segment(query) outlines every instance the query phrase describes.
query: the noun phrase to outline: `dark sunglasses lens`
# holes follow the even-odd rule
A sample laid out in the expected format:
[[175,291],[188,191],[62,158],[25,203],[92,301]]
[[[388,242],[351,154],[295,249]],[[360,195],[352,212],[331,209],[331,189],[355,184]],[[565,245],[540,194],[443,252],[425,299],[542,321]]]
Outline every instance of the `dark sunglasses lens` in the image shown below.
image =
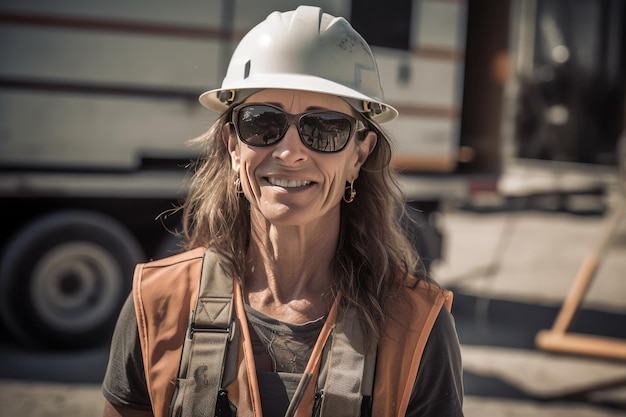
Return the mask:
[[300,120],[299,128],[302,139],[307,146],[312,149],[323,152],[333,152],[340,151],[347,143],[350,137],[351,131],[351,121],[342,115],[333,113],[311,113],[303,116]]
[[254,146],[267,146],[276,143],[282,136],[287,123],[287,118],[285,114],[279,110],[268,106],[262,106],[252,105],[240,109],[236,121],[241,141]]

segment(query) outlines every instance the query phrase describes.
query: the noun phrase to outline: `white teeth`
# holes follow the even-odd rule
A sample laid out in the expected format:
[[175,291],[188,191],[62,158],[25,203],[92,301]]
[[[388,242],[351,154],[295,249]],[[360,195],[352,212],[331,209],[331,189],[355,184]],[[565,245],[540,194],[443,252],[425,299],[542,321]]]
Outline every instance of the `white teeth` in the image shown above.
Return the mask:
[[287,188],[291,188],[307,186],[307,185],[311,183],[309,181],[299,180],[289,180],[272,178],[268,178],[268,182],[273,185],[282,187]]

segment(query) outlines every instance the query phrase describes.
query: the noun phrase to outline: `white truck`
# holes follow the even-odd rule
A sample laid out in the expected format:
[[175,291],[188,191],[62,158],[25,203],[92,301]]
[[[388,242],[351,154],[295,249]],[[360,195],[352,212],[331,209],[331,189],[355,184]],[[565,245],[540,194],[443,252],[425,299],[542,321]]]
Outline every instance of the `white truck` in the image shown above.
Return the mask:
[[[0,313],[6,336],[32,348],[75,348],[95,346],[108,340],[122,302],[128,294],[134,264],[175,252],[176,237],[170,231],[179,229],[177,215],[162,216],[185,197],[185,165],[198,153],[184,142],[204,132],[216,117],[197,103],[198,94],[220,85],[232,51],[243,34],[272,11],[294,9],[297,1],[212,0],[101,0],[23,0],[19,2],[0,0],[0,200],[5,218],[0,240]],[[388,127],[397,141],[394,163],[401,171],[408,204],[420,210],[413,213],[421,224],[416,242],[427,265],[441,256],[442,236],[435,218],[446,202],[464,202],[475,192],[496,191],[503,164],[502,134],[503,102],[511,45],[509,37],[515,1],[459,0],[367,1],[309,1],[330,13],[347,17],[372,45],[380,68],[386,98],[402,115]]]

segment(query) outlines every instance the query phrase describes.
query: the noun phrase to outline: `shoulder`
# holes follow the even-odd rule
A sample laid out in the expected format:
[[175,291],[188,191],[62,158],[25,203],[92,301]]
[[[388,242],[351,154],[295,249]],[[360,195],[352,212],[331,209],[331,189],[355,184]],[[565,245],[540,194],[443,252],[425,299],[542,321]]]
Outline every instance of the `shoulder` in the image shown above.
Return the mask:
[[110,348],[109,358],[102,384],[102,393],[109,402],[118,406],[126,406],[139,409],[150,410],[150,402],[145,379],[142,354],[139,340],[138,327],[135,312],[131,298],[129,297],[122,308],[114,331]]
[[436,320],[431,331],[425,350],[424,355],[448,355],[445,362],[450,362],[454,364],[460,365],[460,346],[454,318],[451,312],[445,308],[439,310]]
[[143,315],[152,310],[158,319],[159,310],[158,306],[166,305],[195,306],[202,269],[204,255],[207,249],[200,247],[173,256],[137,265],[134,272],[133,285],[133,294],[139,322],[143,322]]
[[429,282],[423,279],[418,279],[411,276],[408,276],[405,283],[404,291],[413,297],[426,298],[429,302],[438,303],[447,303],[450,298],[451,301],[452,292],[433,282]]
[[[398,300],[396,300],[391,308],[392,314],[401,318],[407,315],[423,314],[436,315],[439,310],[443,308],[450,311],[452,303],[453,295],[451,291],[445,289],[434,283],[419,280],[409,276]],[[435,316],[431,317],[434,321]]]
[[387,306],[387,315],[383,328],[382,336],[389,336],[393,340],[405,343],[420,344],[422,348],[441,310],[449,310],[451,303],[451,293],[435,284],[415,279],[407,282],[411,285],[405,285],[397,296],[389,299]]
[[404,292],[411,302],[409,303],[412,309],[412,314],[428,314],[427,322],[430,322],[430,332],[427,347],[429,349],[435,346],[435,350],[443,344],[448,344],[451,349],[457,349],[459,343],[453,315],[451,312],[453,297],[452,291],[446,289],[435,283],[428,282],[423,280],[414,280],[412,285],[405,286]]
[[407,417],[428,416],[463,417],[463,399],[464,393],[462,375],[462,365],[460,347],[452,314],[446,308],[442,308],[439,312],[430,334],[422,355],[417,376],[414,382],[406,415]]
[[[460,358],[458,343],[450,309],[451,293],[433,283],[414,280],[414,285],[407,285],[402,291],[402,295],[392,300],[389,307],[391,311],[387,318],[379,342],[377,371],[385,370],[379,375],[382,381],[395,381],[402,399],[402,407],[406,406],[404,402],[413,385],[407,410],[407,416],[422,415],[426,416],[447,415],[428,412],[420,415],[421,411],[430,410],[428,403],[434,398],[440,399],[447,395],[457,396],[458,391],[451,395],[450,387],[461,381],[457,378],[460,369],[455,358]],[[430,384],[429,379],[437,375],[438,370],[447,373],[452,379],[441,380],[438,385]],[[445,352],[437,352],[443,343]],[[439,365],[442,360],[447,363]]]
[[168,257],[139,264],[135,267],[134,278],[135,288],[139,285],[143,286],[148,283],[154,281],[158,281],[162,286],[166,286],[168,281],[172,280],[178,282],[185,279],[194,279],[201,269],[202,263],[206,248],[199,247],[192,250],[187,251]]

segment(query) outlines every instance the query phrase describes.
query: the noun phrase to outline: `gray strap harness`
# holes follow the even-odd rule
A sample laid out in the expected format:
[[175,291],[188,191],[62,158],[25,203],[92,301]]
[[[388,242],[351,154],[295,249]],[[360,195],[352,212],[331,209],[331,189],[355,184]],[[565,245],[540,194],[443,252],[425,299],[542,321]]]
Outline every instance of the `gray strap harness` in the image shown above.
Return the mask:
[[[197,305],[189,320],[183,347],[176,388],[170,408],[170,417],[218,416],[227,417],[236,415],[236,410],[229,408],[225,388],[236,376],[239,335],[233,300],[233,280],[221,267],[218,256],[208,249],[204,257]],[[372,342],[367,350],[361,323],[354,309],[342,309],[342,314],[338,319],[322,359],[322,368],[317,382],[319,399],[313,411],[313,416],[356,417],[361,415],[363,397],[371,399],[376,357],[376,344]]]
[[176,388],[170,410],[170,417],[189,417],[201,415],[214,416],[218,395],[225,366],[227,347],[236,334],[233,303],[233,282],[222,269],[216,254],[207,250],[204,257],[197,305],[189,320],[184,342]]
[[[362,398],[367,398],[371,400],[376,358],[376,344],[372,342],[367,350],[362,326],[355,309],[343,309],[342,316],[338,317],[336,326],[331,336],[332,340],[327,365],[321,367],[328,372],[320,373],[319,384],[324,387],[320,415],[325,416],[340,417],[361,416],[362,405]],[[371,409],[371,404],[365,404],[367,410]]]

